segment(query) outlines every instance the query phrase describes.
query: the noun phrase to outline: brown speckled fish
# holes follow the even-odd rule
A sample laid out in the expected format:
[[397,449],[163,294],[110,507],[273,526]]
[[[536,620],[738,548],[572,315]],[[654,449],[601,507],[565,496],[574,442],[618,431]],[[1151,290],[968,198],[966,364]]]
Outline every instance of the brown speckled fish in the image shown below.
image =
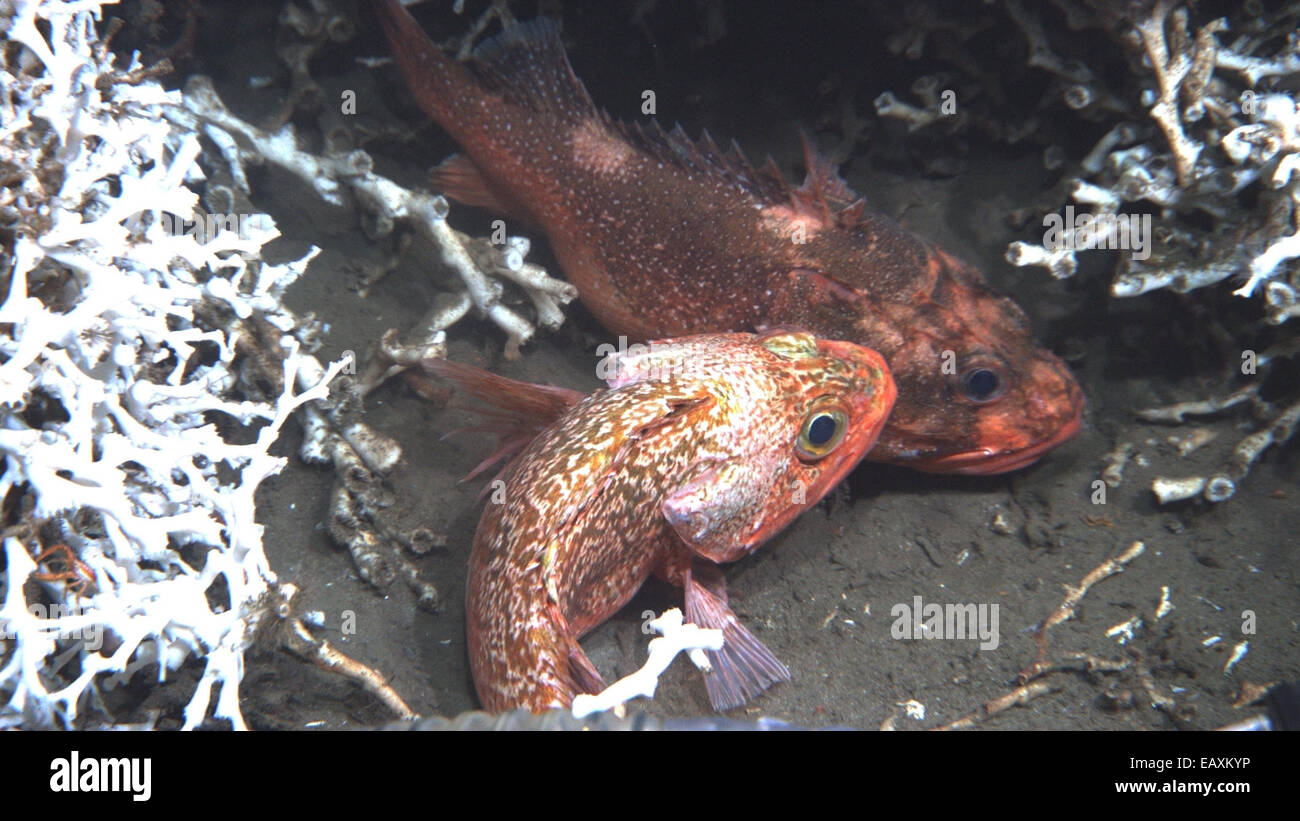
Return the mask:
[[870,458],[937,472],[998,473],[1023,467],[1078,432],[1083,402],[1079,386],[1062,362],[1035,342],[1019,306],[988,291],[978,271],[879,215],[871,214],[825,162],[806,149],[808,180],[793,191],[772,162],[756,172],[737,148],[722,152],[707,137],[695,144],[681,133],[618,124],[597,109],[570,67],[553,23],[544,19],[520,25],[482,44],[469,62],[457,62],[435,45],[396,0],[375,4],[399,64],[417,101],[466,151],[440,169],[436,181],[452,197],[520,218],[543,228],[563,269],[593,314],[611,331],[641,339],[694,333],[802,326],[825,338],[852,340],[885,354],[898,384],[899,402]]
[[717,565],[746,556],[824,496],[871,449],[893,404],[896,391],[883,357],[852,343],[820,340],[807,333],[791,331],[765,334],[719,334],[664,341],[614,358],[608,387],[577,401],[575,392],[517,382],[444,360],[428,363],[429,368],[494,406],[546,418],[567,407],[510,465],[494,502],[487,503],[476,532],[470,559],[467,606],[469,656],[481,704],[493,713],[524,706],[536,712],[569,704],[576,693],[602,690],[602,681],[577,640],[624,605],[652,572],[684,587],[686,619],[701,626],[723,629],[724,648],[710,655],[713,669],[705,678],[712,704],[721,711],[738,705],[790,674],[730,611]]

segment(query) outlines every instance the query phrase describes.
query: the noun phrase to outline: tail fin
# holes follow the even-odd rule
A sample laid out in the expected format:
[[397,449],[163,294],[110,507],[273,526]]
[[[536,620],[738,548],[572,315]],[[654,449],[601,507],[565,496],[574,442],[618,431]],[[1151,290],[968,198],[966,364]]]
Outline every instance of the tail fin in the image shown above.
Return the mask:
[[534,384],[506,378],[467,364],[437,358],[422,361],[425,370],[449,382],[466,394],[483,403],[486,407],[474,409],[486,422],[464,430],[483,431],[497,434],[499,438],[495,451],[468,474],[463,481],[471,480],[497,464],[504,462],[500,471],[505,471],[513,460],[537,435],[550,426],[587,395],[580,391],[554,386]]

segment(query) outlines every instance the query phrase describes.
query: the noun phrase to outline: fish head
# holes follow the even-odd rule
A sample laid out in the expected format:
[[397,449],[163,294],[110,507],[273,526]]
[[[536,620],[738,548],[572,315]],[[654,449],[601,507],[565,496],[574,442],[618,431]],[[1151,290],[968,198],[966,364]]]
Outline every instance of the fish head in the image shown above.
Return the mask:
[[807,507],[815,504],[855,467],[875,445],[896,402],[896,388],[889,365],[880,353],[852,342],[822,339],[801,331],[774,331],[758,336],[758,343],[779,358],[793,379],[794,389],[785,400],[789,407],[785,446],[791,455],[785,478],[793,487],[802,488],[803,504],[765,521],[763,530],[770,534],[783,527]]
[[[983,475],[1004,473],[1028,466],[1048,451],[1073,437],[1080,430],[1084,400],[1082,390],[1064,362],[1035,342],[1023,311],[1010,299],[991,293],[975,270],[937,249],[931,249],[936,265],[945,269],[922,305],[909,307],[908,332],[890,352],[890,362],[904,402],[895,409],[890,425],[873,452],[872,460],[900,463],[923,471]],[[903,327],[899,317],[892,327]]]
[[718,377],[710,386],[710,418],[731,420],[709,430],[685,482],[668,494],[661,507],[666,519],[696,553],[718,563],[733,561],[764,543],[819,500],[862,460],[876,442],[897,396],[888,365],[881,354],[853,343],[825,340],[803,331],[777,330],[758,335],[730,335],[731,340],[742,340],[714,362]]

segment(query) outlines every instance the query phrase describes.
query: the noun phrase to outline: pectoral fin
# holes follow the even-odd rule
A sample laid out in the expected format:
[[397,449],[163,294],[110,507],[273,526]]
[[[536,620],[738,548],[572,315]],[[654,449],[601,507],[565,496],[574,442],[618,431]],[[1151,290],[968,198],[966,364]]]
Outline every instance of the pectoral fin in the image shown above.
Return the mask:
[[[777,682],[790,680],[790,672],[756,637],[742,625],[728,605],[721,576],[703,567],[687,572],[685,582],[685,608],[687,620],[701,627],[722,630],[724,643],[720,651],[706,651],[713,669],[705,675],[705,683],[713,709],[722,712],[742,705]],[[711,585],[707,588],[701,579],[708,581]]]
[[432,171],[430,181],[434,188],[456,201],[468,205],[482,207],[525,224],[530,223],[527,212],[505,192],[491,182],[466,155],[456,154],[448,158]]

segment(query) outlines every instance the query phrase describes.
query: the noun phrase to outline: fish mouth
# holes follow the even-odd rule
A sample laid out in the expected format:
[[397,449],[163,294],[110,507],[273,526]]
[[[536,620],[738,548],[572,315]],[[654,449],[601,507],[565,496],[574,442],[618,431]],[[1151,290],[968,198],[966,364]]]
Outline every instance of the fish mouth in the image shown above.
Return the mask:
[[952,473],[967,475],[996,475],[1021,469],[1034,463],[1045,453],[1075,436],[1081,428],[1081,414],[1075,416],[1051,436],[1028,447],[1012,451],[1001,452],[988,448],[984,448],[947,455],[913,465],[917,469],[927,472]]

